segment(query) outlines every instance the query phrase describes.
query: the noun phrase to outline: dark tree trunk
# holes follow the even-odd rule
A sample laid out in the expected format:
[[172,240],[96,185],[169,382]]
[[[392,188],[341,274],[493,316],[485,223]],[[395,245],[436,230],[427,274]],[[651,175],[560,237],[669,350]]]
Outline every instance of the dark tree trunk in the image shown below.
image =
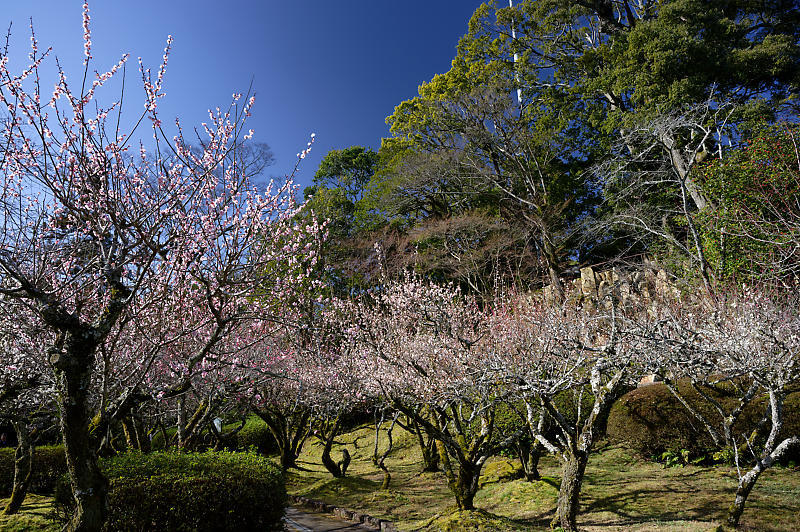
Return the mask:
[[517,449],[525,477],[527,481],[537,481],[542,478],[538,469],[538,464],[543,452],[543,447],[536,442],[530,443],[526,441],[518,444]]
[[126,446],[128,450],[140,450],[136,436],[134,427],[132,421],[129,417],[126,417],[121,420],[121,423],[126,442]]
[[349,452],[343,451],[343,462],[337,463],[332,459],[331,454],[332,448],[339,428],[340,420],[338,415],[332,423],[324,422],[325,427],[319,431],[324,444],[321,459],[322,463],[335,479],[345,477],[346,467],[344,472],[340,464],[349,464]]
[[296,461],[309,434],[308,426],[310,417],[309,412],[301,412],[298,416],[286,415],[275,411],[253,408],[254,412],[265,422],[277,445],[280,457],[281,466],[285,471],[291,468],[299,469]]
[[76,503],[75,512],[65,530],[76,532],[93,532],[101,530],[106,519],[108,508],[108,481],[100,471],[96,451],[96,443],[90,434],[90,425],[91,413],[89,406],[89,395],[96,345],[88,338],[76,338],[76,334],[89,337],[92,333],[88,332],[81,333],[71,333],[68,337],[63,351],[56,352],[51,359],[55,370],[58,392],[57,401],[61,416],[61,429],[64,441],[67,465],[70,476],[73,495]]
[[470,464],[461,464],[459,468],[458,473],[455,477],[455,483],[451,483],[451,489],[456,499],[457,505],[460,510],[474,510],[474,498],[478,490],[481,467]]
[[17,438],[18,443],[15,451],[15,461],[13,487],[11,496],[3,512],[4,515],[12,515],[18,512],[27,494],[31,477],[34,448],[27,425],[23,422],[19,421],[13,423]]
[[436,472],[440,471],[440,465],[439,454],[437,451],[435,438],[429,435],[426,442],[426,440],[424,431],[417,425],[416,430],[418,436],[418,440],[423,460],[423,472]]
[[580,493],[588,459],[588,452],[579,451],[570,455],[564,465],[562,471],[562,478],[559,492],[556,521],[564,530],[571,531],[577,531],[577,517],[579,506]]
[[141,419],[135,414],[131,414],[122,418],[121,422],[126,442],[127,448],[146,453],[150,452],[150,442]]
[[288,445],[281,445],[281,442],[278,443],[279,448],[280,458],[280,462],[283,469],[286,470],[293,468],[297,468],[297,457],[294,452],[293,453]]
[[346,474],[348,468],[351,461],[351,457],[349,452],[346,448],[342,450],[342,460],[337,464],[341,473],[341,475],[343,478]]
[[[421,453],[423,464],[422,472],[437,472],[441,471],[439,455],[436,445],[436,438],[426,430],[414,416],[406,415],[407,420],[405,424],[398,419],[397,424],[402,428],[415,436]],[[421,411],[416,413],[421,415]]]
[[151,442],[141,417],[134,415],[133,418],[133,425],[140,452],[147,453],[151,452]]

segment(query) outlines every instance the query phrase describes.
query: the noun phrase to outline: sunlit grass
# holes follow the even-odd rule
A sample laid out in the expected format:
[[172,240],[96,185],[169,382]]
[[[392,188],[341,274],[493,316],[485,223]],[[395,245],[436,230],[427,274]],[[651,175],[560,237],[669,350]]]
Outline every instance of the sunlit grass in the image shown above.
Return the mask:
[[[492,458],[475,501],[476,506],[485,511],[464,522],[464,516],[453,516],[454,502],[442,473],[421,473],[422,462],[414,438],[403,430],[395,429],[395,452],[385,461],[392,475],[390,490],[380,491],[382,475],[371,462],[374,433],[369,427],[364,427],[342,436],[337,440],[347,445],[353,459],[346,479],[334,479],[320,464],[321,444],[310,441],[300,459],[301,465],[311,471],[291,471],[288,479],[290,492],[396,521],[401,529],[522,530],[548,530],[556,507],[560,471],[558,461],[552,457],[543,458],[541,466],[543,481],[497,480],[497,475],[506,477],[509,467],[507,458]],[[734,472],[725,467],[702,467],[692,466],[665,469],[659,464],[639,459],[621,447],[606,447],[591,458],[584,483],[579,526],[588,531],[714,531],[724,520],[726,510],[732,501],[736,484]],[[763,474],[751,496],[742,519],[742,530],[775,531],[800,531],[800,475],[796,469],[775,468]],[[336,460],[339,456],[339,447],[333,454]]]
[[[0,513],[0,530],[10,532],[52,532],[59,531],[60,527],[51,518],[53,498],[34,494],[29,494],[22,506],[20,512],[12,516],[5,516]],[[0,510],[6,506],[8,499],[0,499]]]

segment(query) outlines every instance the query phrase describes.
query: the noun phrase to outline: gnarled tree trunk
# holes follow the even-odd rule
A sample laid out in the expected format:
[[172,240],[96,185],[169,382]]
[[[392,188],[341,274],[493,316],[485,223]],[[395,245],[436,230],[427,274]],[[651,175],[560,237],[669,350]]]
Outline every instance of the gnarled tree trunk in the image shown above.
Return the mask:
[[771,421],[770,431],[761,453],[756,457],[755,464],[746,474],[740,477],[734,502],[729,509],[727,524],[733,527],[738,527],[740,518],[744,510],[745,504],[752,490],[761,474],[773,465],[792,447],[800,444],[800,438],[793,436],[785,439],[776,445],[783,425],[783,416],[784,392],[772,389],[768,393],[769,399],[767,415]]
[[571,454],[565,462],[562,471],[562,478],[559,492],[556,521],[564,530],[573,531],[577,531],[577,518],[581,489],[589,454],[583,451],[579,451]]
[[338,463],[333,460],[331,456],[332,449],[340,424],[340,417],[338,416],[332,421],[322,421],[323,425],[320,427],[318,436],[322,440],[324,445],[321,457],[322,463],[334,478],[341,478],[345,476],[347,467],[350,461],[349,452],[345,449],[343,452],[343,457],[342,461]]
[[96,450],[96,443],[90,434],[90,421],[92,416],[89,406],[89,396],[96,344],[89,338],[91,331],[68,333],[63,350],[56,351],[51,358],[55,371],[57,383],[57,401],[61,415],[61,427],[65,448],[67,467],[70,474],[72,492],[76,503],[75,512],[65,530],[73,532],[94,532],[102,529],[108,510],[108,482],[99,468]]
[[18,512],[27,494],[30,482],[32,470],[32,464],[34,453],[34,446],[27,425],[24,421],[14,421],[13,424],[16,434],[18,443],[15,452],[15,459],[14,476],[12,492],[10,499],[3,511],[3,515],[12,515]]
[[455,482],[450,484],[451,490],[455,496],[458,508],[462,510],[474,510],[474,498],[478,490],[481,470],[481,465],[476,466],[472,464],[464,463],[460,463],[457,475],[455,475]]
[[539,461],[544,451],[544,447],[536,441],[530,442],[521,440],[517,445],[517,450],[524,474],[527,481],[539,481],[541,477],[538,467]]
[[280,456],[280,462],[283,469],[287,470],[291,468],[299,469],[296,461],[310,432],[309,422],[311,413],[306,410],[286,415],[276,411],[257,408],[252,408],[257,416],[264,421],[276,442]]

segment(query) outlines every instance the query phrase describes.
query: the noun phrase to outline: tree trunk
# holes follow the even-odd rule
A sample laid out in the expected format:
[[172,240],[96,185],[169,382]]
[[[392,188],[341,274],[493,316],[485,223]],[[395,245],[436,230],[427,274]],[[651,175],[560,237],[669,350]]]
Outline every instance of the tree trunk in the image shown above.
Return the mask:
[[337,464],[341,473],[341,476],[344,477],[351,461],[351,457],[349,452],[346,448],[342,450],[342,460]]
[[457,505],[460,510],[474,510],[474,498],[478,490],[481,467],[470,464],[460,464],[459,470],[455,478],[455,482],[451,483],[451,489],[456,499]]
[[15,421],[13,423],[18,442],[15,452],[14,476],[12,492],[11,496],[3,512],[4,515],[12,515],[18,512],[27,494],[31,477],[34,449],[27,426],[25,422]]
[[140,450],[138,446],[138,442],[136,437],[134,428],[132,422],[130,418],[126,416],[121,421],[121,423],[126,442],[126,446],[128,450]]
[[[337,415],[331,426],[324,427],[329,430],[320,430],[323,439],[324,445],[321,458],[322,463],[335,479],[345,477],[341,467],[332,459],[331,455],[332,447],[339,429],[340,419]],[[345,457],[343,452],[343,462],[349,464],[349,451]],[[324,425],[330,425],[327,421]]]
[[519,443],[517,449],[525,477],[527,481],[537,481],[542,478],[538,469],[538,465],[542,454],[543,448],[541,445],[534,441],[533,443]]
[[578,531],[576,519],[579,507],[579,501],[582,484],[588,459],[588,453],[583,451],[579,451],[569,455],[566,462],[563,467],[561,484],[559,492],[556,520],[559,525],[565,530],[570,531]]
[[146,430],[142,418],[134,414],[133,419],[133,425],[140,452],[147,453],[151,452],[151,441]]
[[394,446],[393,439],[393,430],[398,421],[399,412],[395,413],[386,433],[387,439],[387,444],[386,449],[383,453],[379,454],[380,429],[384,422],[385,416],[385,411],[382,411],[379,419],[376,412],[375,437],[375,441],[373,451],[373,462],[384,474],[384,478],[381,486],[381,490],[388,490],[391,480],[391,475],[385,463],[386,459],[392,451]]
[[423,462],[423,472],[436,472],[440,471],[439,458],[439,454],[436,448],[435,438],[429,436],[426,442],[425,434],[421,427],[416,423],[414,423],[414,429],[417,436],[419,446],[421,451]]
[[285,471],[291,468],[297,468],[297,454],[293,448],[291,441],[290,435],[283,431],[271,431],[278,447],[280,458],[280,462],[282,467]]
[[332,459],[331,454],[333,440],[332,439],[325,442],[321,458],[322,463],[324,466],[331,474],[335,478],[342,478],[344,475],[339,464]]
[[70,333],[64,350],[53,354],[51,361],[55,369],[58,393],[57,401],[61,416],[60,424],[65,448],[66,460],[71,482],[71,486],[76,505],[74,514],[65,529],[71,532],[93,532],[101,530],[106,519],[108,508],[108,482],[100,470],[96,452],[96,443],[89,433],[91,416],[89,405],[89,395],[95,350],[89,339],[75,338],[79,333]]
[[729,526],[737,527],[747,499],[761,473],[773,466],[790,448],[800,444],[800,438],[793,436],[785,439],[776,446],[777,439],[783,424],[783,413],[784,391],[772,389],[769,392],[769,403],[768,412],[772,422],[770,433],[760,456],[756,457],[755,465],[745,475],[740,477],[734,502],[729,509],[727,522]]
[[307,412],[301,412],[298,417],[284,415],[280,412],[254,408],[253,409],[257,416],[265,422],[278,447],[281,465],[285,472],[291,468],[300,469],[296,462],[309,433],[308,424],[311,415]]
[[728,525],[735,528],[738,527],[739,521],[744,509],[748,497],[762,471],[758,466],[741,478],[738,485],[734,502],[729,509],[729,514],[727,520]]

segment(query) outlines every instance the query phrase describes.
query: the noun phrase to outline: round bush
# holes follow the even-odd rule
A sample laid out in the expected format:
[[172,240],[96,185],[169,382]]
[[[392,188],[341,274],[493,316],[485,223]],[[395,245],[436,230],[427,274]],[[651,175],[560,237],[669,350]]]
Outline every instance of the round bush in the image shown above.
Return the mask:
[[[663,383],[657,383],[636,389],[626,394],[615,403],[609,415],[607,433],[609,440],[624,444],[644,457],[660,456],[663,452],[687,450],[690,457],[701,457],[719,450],[704,427],[675,397]],[[784,407],[784,421],[782,435],[800,434],[800,391],[788,394]],[[745,409],[734,427],[736,433],[751,432],[765,412],[765,398],[761,397],[755,400]],[[717,422],[719,416],[710,404],[697,393],[688,382],[679,382],[678,390],[691,406],[712,421]],[[737,403],[736,399],[718,394],[712,395],[729,409]]]
[[[285,483],[282,470],[270,461],[254,453],[207,452],[203,453],[128,453],[101,461],[101,469],[109,480],[109,517],[104,529],[111,531],[124,530],[214,531],[235,530],[280,530],[286,499]],[[63,476],[58,485],[55,496],[58,513],[63,516],[70,515],[73,502],[68,479]]]
[[[49,445],[35,447],[31,474],[30,491],[35,493],[44,494],[53,493],[59,478],[67,472],[65,452],[63,445]],[[1,448],[0,453],[0,496],[6,497],[11,493],[14,477],[14,448]]]
[[245,426],[236,434],[237,448],[241,450],[252,448],[256,449],[259,453],[266,454],[273,453],[278,449],[275,440],[265,422],[254,416],[252,416],[247,419]]

